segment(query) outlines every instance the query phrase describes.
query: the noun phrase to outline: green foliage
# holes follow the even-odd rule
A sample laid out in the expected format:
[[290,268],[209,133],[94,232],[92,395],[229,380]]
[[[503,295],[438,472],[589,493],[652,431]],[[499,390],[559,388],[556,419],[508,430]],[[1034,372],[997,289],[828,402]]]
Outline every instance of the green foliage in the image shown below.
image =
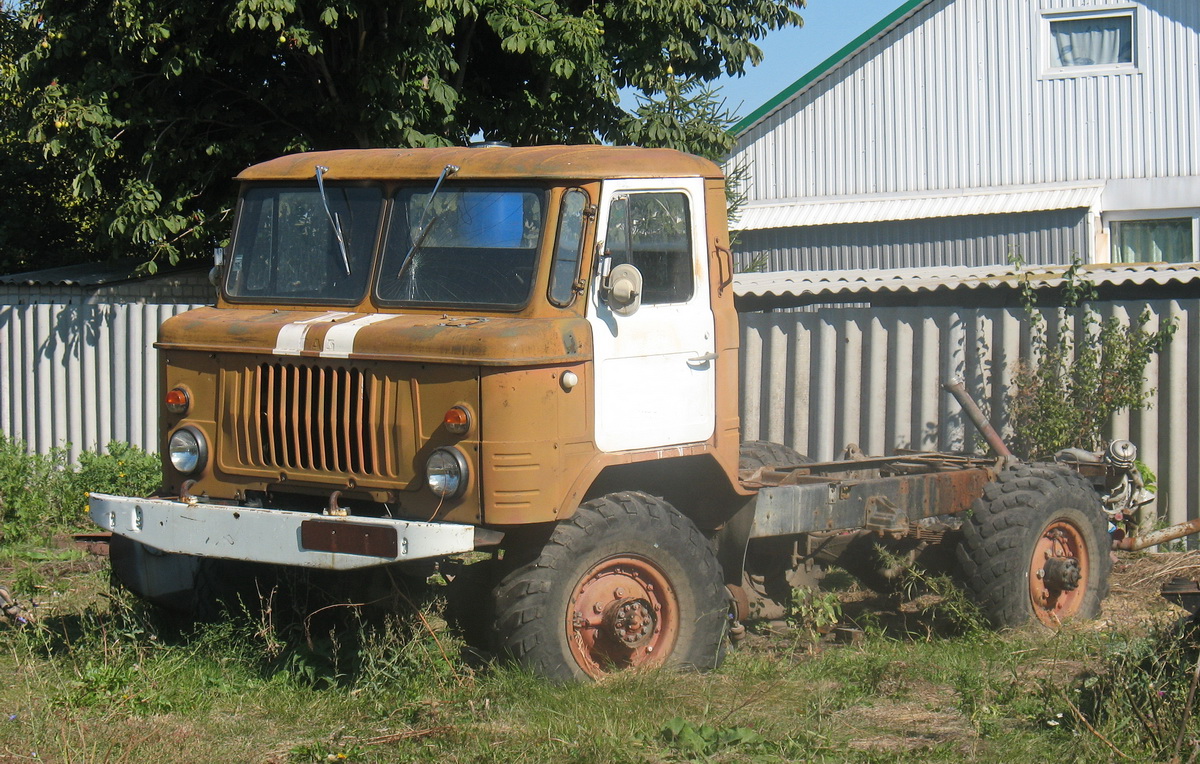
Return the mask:
[[71,494],[66,451],[56,450],[48,455],[29,454],[23,442],[0,434],[0,529],[5,543],[18,542],[49,535],[54,531],[72,523],[82,507],[86,496]]
[[147,453],[136,446],[115,440],[109,444],[106,453],[82,452],[71,479],[76,488],[86,493],[102,493],[131,496],[147,496],[159,487],[161,480],[161,463],[158,457]]
[[[223,239],[234,188],[230,178],[248,164],[288,152],[352,147],[461,145],[474,136],[523,144],[645,141],[657,146],[684,136],[689,150],[705,153],[725,141],[721,127],[687,119],[675,125],[661,109],[633,118],[619,107],[619,90],[632,87],[648,99],[685,83],[710,81],[723,73],[738,74],[762,59],[755,42],[771,30],[798,25],[802,0],[695,1],[629,0],[569,4],[553,0],[402,0],[241,0],[201,1],[124,0],[110,4],[41,0],[19,6],[20,27],[7,34],[17,55],[5,74],[14,109],[6,124],[41,149],[78,205],[93,240],[92,256],[139,254],[155,263],[197,254]],[[668,94],[666,100],[686,105],[688,96]]]
[[1197,638],[1200,633],[1194,621],[1156,628],[1148,636],[1114,640],[1102,665],[1077,683],[1078,710],[1062,715],[1063,723],[1073,727],[1083,727],[1081,718],[1101,729],[1109,740],[1127,750],[1142,750],[1148,754],[1145,760],[1165,760],[1180,761],[1178,745],[1186,740],[1191,761],[1196,760],[1200,746],[1200,720],[1197,716],[1196,678],[1200,676],[1200,653]]
[[659,734],[660,740],[676,751],[690,759],[697,757],[706,760],[717,753],[730,753],[742,756],[753,752],[762,750],[766,742],[762,736],[752,729],[741,727],[715,727],[708,724],[696,725],[679,717],[675,717],[666,723]]
[[935,630],[944,635],[954,635],[971,639],[981,639],[991,634],[988,623],[978,605],[969,598],[963,588],[947,574],[932,574],[913,564],[905,569],[901,583],[903,595],[912,601],[925,594],[932,595],[921,608],[921,614],[927,621],[930,636]]
[[[28,93],[4,86],[0,91],[0,187],[4,188],[3,213],[0,217],[0,273],[46,267],[46,258],[51,257],[56,265],[74,262],[83,255],[90,232],[85,222],[86,207],[71,196],[67,165],[55,158],[45,158],[41,148],[27,141],[23,114],[28,106]],[[15,70],[17,59],[33,45],[34,35],[23,29],[13,7],[6,3],[0,9],[0,82],[8,82]]]
[[1014,431],[1014,452],[1031,459],[1046,459],[1063,448],[1076,447],[1099,451],[1104,441],[1103,429],[1116,412],[1145,409],[1154,390],[1145,387],[1145,370],[1151,358],[1166,347],[1177,328],[1171,320],[1162,321],[1156,331],[1148,329],[1152,315],[1146,309],[1129,326],[1114,316],[1103,320],[1086,303],[1095,298],[1095,288],[1081,273],[1077,259],[1065,272],[1065,284],[1053,310],[1056,326],[1049,326],[1028,273],[1022,273],[1018,259],[1015,264],[1022,281],[1021,301],[1030,325],[1030,357],[1016,365],[1013,388],[1009,394],[1008,407]]
[[57,532],[89,527],[85,517],[88,494],[93,491],[135,496],[149,495],[158,487],[160,480],[160,460],[133,446],[118,442],[110,443],[106,453],[83,452],[77,465],[70,464],[66,449],[57,449],[46,455],[28,453],[24,442],[0,434],[0,539],[7,543],[27,542],[47,538]]
[[809,588],[792,588],[788,620],[790,624],[804,633],[810,642],[816,642],[838,624],[842,616],[842,610],[840,600],[836,592],[819,592]]

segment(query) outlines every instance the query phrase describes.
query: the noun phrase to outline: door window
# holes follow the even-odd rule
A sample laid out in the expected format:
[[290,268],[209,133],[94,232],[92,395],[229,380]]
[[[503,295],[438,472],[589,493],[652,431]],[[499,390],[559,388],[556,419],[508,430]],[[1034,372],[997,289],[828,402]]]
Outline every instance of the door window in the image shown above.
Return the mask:
[[647,192],[622,195],[612,201],[604,247],[613,267],[627,263],[637,267],[643,278],[642,305],[688,302],[694,294],[694,280],[688,199],[685,194],[678,192]]

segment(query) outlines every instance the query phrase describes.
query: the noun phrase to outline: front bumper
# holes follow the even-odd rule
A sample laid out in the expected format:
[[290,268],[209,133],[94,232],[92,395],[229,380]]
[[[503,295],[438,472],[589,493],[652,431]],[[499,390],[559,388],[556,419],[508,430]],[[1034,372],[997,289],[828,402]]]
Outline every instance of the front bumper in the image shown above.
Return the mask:
[[90,496],[90,517],[99,527],[164,552],[206,557],[331,570],[347,570],[436,557],[469,551],[500,542],[500,533],[462,524],[419,522],[382,518],[329,516],[283,510],[124,497],[95,493]]

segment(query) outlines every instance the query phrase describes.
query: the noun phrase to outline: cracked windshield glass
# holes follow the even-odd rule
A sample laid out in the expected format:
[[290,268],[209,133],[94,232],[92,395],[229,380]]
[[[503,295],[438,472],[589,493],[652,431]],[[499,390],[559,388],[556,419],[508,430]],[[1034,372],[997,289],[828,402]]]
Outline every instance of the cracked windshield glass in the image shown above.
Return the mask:
[[386,304],[444,305],[517,308],[527,303],[535,273],[536,254],[544,226],[545,192],[536,189],[443,187],[434,194],[429,190],[402,190],[396,195],[376,290],[377,299]]

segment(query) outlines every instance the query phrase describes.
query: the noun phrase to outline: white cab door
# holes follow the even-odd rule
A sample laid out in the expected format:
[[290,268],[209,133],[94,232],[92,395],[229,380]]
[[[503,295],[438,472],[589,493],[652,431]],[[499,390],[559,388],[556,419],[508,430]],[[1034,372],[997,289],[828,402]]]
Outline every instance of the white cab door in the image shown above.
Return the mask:
[[[588,318],[592,328],[595,359],[595,436],[598,449],[608,452],[704,442],[713,434],[715,419],[714,320],[709,300],[703,182],[700,178],[607,181],[603,184],[599,213],[600,256],[589,296]],[[605,303],[602,274],[625,262],[637,267],[643,279],[640,307],[630,315],[620,315]]]

